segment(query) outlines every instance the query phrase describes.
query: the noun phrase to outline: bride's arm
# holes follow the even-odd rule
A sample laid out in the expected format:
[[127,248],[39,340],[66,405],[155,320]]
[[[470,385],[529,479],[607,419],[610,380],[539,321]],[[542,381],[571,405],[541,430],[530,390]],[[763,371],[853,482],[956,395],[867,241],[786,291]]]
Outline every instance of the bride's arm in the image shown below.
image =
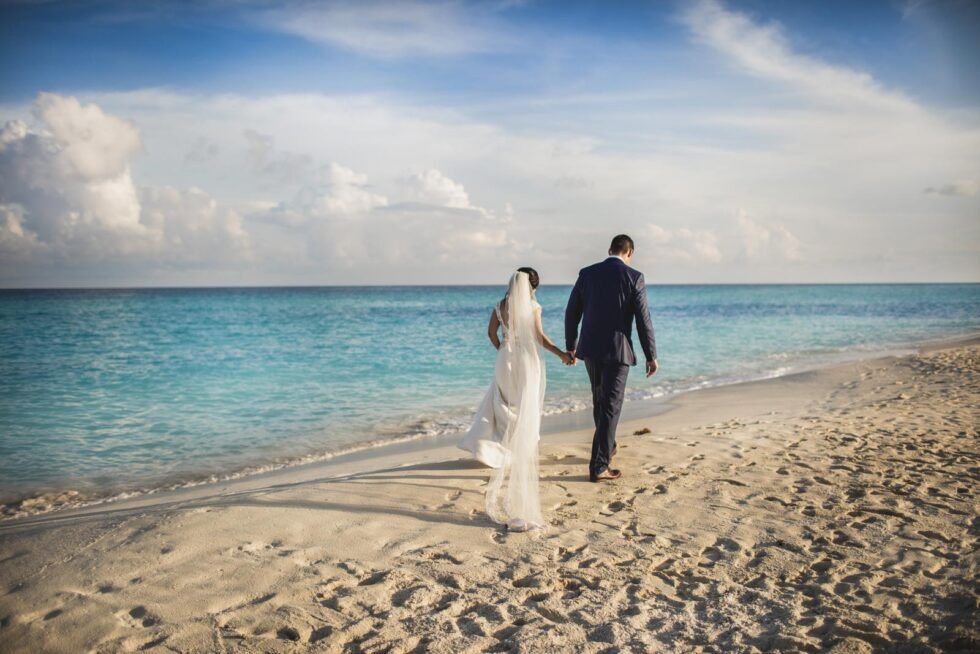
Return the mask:
[[538,308],[535,312],[535,325],[538,338],[545,349],[559,357],[565,363],[570,363],[571,358],[568,354],[557,347],[544,332],[541,320],[541,312]]
[[499,349],[500,345],[500,341],[498,337],[498,329],[500,324],[496,310],[492,311],[490,320],[488,326],[488,336],[495,349]]

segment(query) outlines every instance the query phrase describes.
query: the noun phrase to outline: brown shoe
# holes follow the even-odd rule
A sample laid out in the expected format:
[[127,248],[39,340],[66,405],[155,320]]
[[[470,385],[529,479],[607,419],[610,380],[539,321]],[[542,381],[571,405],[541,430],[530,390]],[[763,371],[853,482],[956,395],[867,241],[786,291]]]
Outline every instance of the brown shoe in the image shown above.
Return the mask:
[[617,469],[607,469],[597,475],[590,474],[590,482],[596,482],[619,479],[622,475],[622,472]]

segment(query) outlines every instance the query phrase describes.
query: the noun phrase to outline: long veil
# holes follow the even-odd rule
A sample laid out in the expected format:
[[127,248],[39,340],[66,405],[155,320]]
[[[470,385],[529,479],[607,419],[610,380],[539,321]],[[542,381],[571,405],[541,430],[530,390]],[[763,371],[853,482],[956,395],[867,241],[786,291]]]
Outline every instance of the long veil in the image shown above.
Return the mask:
[[492,472],[486,495],[487,514],[495,521],[516,530],[544,527],[545,523],[541,513],[538,486],[538,453],[545,373],[540,355],[530,281],[527,273],[518,271],[511,277],[506,298],[506,333],[497,361],[498,373],[507,376],[506,382],[499,385],[510,390],[511,397],[503,398],[514,411],[514,417],[508,424],[502,444],[506,452],[502,465]]

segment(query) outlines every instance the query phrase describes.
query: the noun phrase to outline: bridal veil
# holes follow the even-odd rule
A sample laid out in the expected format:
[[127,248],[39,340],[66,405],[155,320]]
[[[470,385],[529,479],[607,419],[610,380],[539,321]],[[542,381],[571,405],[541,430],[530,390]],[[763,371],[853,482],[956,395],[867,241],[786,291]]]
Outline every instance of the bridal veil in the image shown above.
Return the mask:
[[535,313],[537,303],[533,301],[528,273],[518,271],[511,277],[506,298],[506,316],[505,333],[498,355],[496,375],[501,389],[506,389],[509,396],[503,398],[511,410],[512,419],[508,421],[502,443],[504,454],[501,465],[492,471],[486,495],[487,514],[496,522],[507,525],[511,530],[523,530],[544,527],[545,523],[541,513],[538,486],[538,446],[545,385],[545,373],[544,364],[540,356]]

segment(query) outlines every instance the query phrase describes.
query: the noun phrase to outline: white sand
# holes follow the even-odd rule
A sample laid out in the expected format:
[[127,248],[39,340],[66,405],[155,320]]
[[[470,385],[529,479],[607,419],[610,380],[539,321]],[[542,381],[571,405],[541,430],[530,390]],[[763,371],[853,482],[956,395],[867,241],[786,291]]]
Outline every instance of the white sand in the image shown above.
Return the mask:
[[577,431],[548,438],[542,450],[542,493],[552,527],[542,535],[508,534],[492,526],[482,512],[486,472],[447,447],[416,454],[412,465],[398,465],[397,454],[333,466],[312,466],[254,479],[0,524],[0,650],[7,652],[149,651],[524,652],[979,651],[978,595],[978,397],[980,389],[980,346],[970,344],[770,380],[686,394],[665,415],[621,424],[617,465],[626,477],[614,483],[590,484],[585,466],[591,434]]

